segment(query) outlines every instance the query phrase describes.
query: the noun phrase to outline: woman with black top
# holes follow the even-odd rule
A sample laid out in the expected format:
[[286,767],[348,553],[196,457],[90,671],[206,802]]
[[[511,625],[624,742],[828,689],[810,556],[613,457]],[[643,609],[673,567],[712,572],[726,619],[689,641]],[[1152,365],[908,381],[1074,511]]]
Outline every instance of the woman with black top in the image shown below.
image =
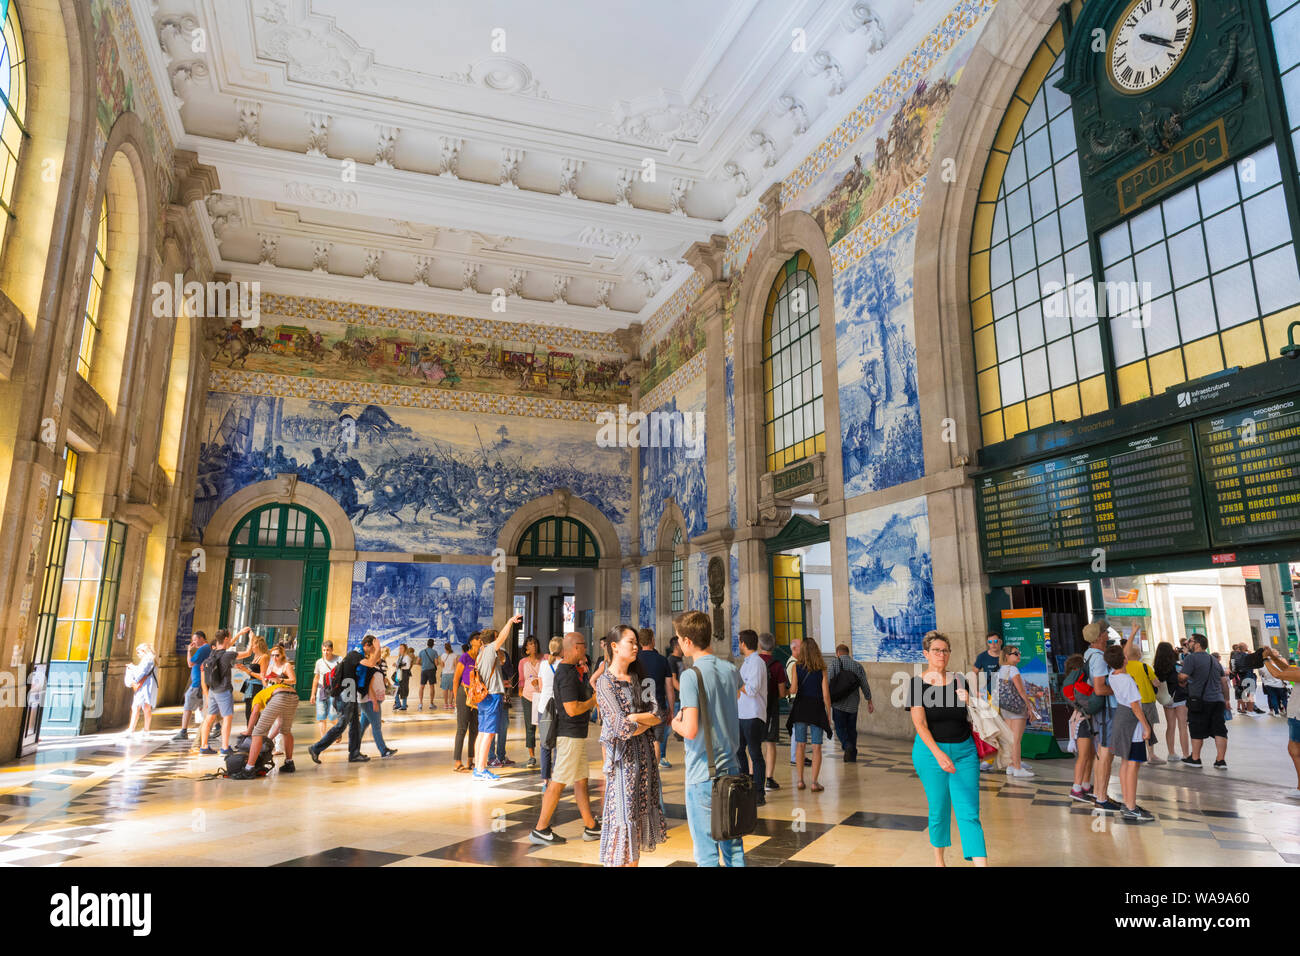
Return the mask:
[[804,760],[806,745],[812,746],[812,792],[821,792],[825,788],[818,782],[822,761],[822,739],[830,737],[832,720],[828,673],[823,657],[815,640],[805,639],[801,644],[796,658],[795,679],[795,697],[788,718],[787,727],[795,744],[795,765],[797,769],[797,789],[806,789],[804,778]]
[[241,689],[245,708],[246,721],[251,720],[252,705],[253,699],[265,686],[262,676],[270,662],[270,655],[265,639],[253,632],[251,627],[246,627],[239,634],[247,632],[250,636],[247,655],[235,659],[234,669],[240,670],[247,677]]
[[1177,653],[1169,642],[1160,642],[1155,653],[1152,668],[1157,680],[1165,684],[1171,699],[1170,703],[1163,705],[1166,722],[1166,745],[1170,760],[1174,760],[1174,745],[1176,728],[1184,759],[1190,754],[1189,732],[1186,685],[1179,681]]
[[978,866],[987,866],[984,834],[979,819],[979,762],[967,714],[967,685],[962,675],[947,672],[952,649],[949,640],[938,631],[931,631],[924,638],[923,647],[927,665],[923,675],[912,678],[907,703],[916,732],[912,754],[913,764],[922,782],[929,808],[929,832],[937,866],[945,866],[944,851],[951,844],[951,818],[955,811],[964,857]]

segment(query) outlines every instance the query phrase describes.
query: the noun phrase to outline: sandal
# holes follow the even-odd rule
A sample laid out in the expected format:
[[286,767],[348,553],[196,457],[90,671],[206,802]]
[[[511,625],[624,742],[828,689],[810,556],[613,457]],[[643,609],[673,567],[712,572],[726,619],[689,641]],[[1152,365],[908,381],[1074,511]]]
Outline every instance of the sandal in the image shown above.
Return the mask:
[[468,772],[470,768],[462,764],[458,764],[453,768],[453,772],[463,773],[464,772]]
[[797,789],[802,790],[807,788],[804,781],[800,780],[797,784]]
[[824,791],[825,787],[815,782],[812,786],[812,792],[818,793]]

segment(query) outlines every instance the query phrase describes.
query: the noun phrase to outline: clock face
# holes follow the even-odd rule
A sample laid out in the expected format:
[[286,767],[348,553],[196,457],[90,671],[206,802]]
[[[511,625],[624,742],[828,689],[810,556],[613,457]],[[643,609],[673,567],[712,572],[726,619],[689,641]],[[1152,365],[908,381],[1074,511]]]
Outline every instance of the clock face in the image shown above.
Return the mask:
[[1196,0],[1134,0],[1113,29],[1108,52],[1108,70],[1113,84],[1124,93],[1145,92],[1162,82],[1177,66],[1191,43],[1196,17]]

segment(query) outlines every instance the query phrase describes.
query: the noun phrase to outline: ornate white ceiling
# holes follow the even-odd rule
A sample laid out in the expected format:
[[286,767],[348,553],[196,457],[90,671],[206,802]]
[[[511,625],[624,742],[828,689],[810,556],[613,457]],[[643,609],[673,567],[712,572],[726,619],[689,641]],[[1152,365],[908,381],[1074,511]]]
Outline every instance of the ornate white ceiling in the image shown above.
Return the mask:
[[238,278],[259,279],[267,290],[492,317],[493,289],[509,292],[507,319],[607,330],[623,327],[652,313],[690,272],[680,259],[690,244],[733,229],[765,188],[790,170],[948,10],[948,0],[665,0],[644,4],[595,0],[463,0],[131,0],[138,27],[158,37],[148,48],[156,82],[174,92],[169,118],[178,143],[218,169],[222,192],[207,202],[215,263]]

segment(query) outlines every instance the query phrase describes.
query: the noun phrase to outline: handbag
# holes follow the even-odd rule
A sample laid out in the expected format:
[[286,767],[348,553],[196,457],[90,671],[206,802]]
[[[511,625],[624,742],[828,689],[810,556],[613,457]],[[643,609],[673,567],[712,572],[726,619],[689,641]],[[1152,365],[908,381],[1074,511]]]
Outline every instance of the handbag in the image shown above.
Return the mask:
[[998,689],[998,704],[999,710],[1015,717],[1025,716],[1024,702],[1015,688],[1014,684],[1008,680],[999,680]]
[[1157,701],[1161,706],[1166,707],[1173,703],[1173,695],[1169,688],[1167,681],[1158,681],[1148,666],[1147,671],[1156,689],[1156,697]]
[[712,785],[711,802],[711,837],[716,841],[738,839],[753,832],[757,822],[756,795],[753,788],[753,778],[749,775],[732,774],[718,775],[712,747],[710,719],[702,673],[695,665],[689,669],[696,674],[699,698],[699,712]]

